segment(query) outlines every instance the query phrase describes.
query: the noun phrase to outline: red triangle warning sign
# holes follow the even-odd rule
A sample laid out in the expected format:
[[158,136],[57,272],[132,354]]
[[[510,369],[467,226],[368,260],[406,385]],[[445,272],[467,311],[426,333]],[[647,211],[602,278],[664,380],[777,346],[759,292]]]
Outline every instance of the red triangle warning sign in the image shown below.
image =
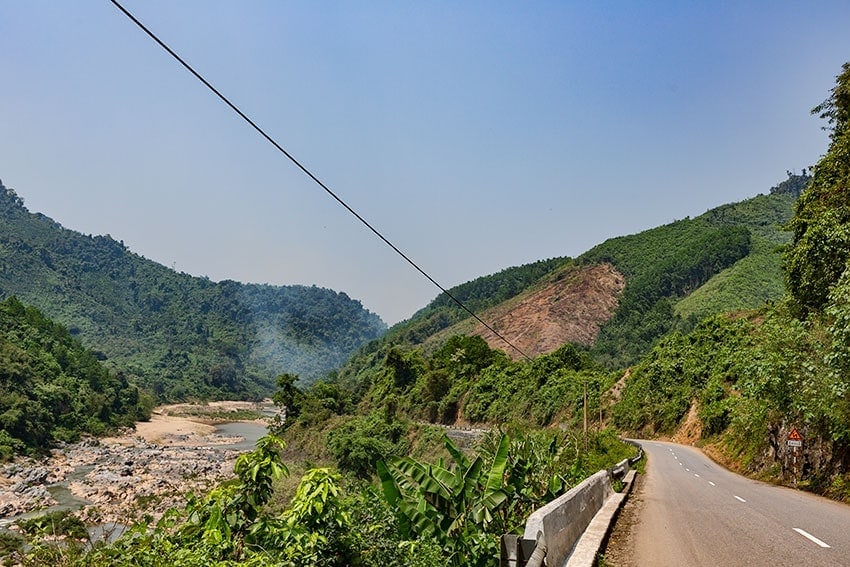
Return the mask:
[[801,435],[798,431],[796,427],[793,427],[789,433],[788,436],[788,440],[801,441],[803,439]]

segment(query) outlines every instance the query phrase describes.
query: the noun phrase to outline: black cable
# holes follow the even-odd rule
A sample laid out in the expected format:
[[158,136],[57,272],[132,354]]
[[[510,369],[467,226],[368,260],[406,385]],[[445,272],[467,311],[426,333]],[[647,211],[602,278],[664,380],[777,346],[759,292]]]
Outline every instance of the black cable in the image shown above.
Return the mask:
[[293,156],[219,91],[166,44],[135,17],[116,0],[109,0],[127,17],[211,91],[304,173],[379,238],[460,307],[499,338],[525,358],[531,361],[530,357],[495,330],[440,284],[390,241],[336,194]]

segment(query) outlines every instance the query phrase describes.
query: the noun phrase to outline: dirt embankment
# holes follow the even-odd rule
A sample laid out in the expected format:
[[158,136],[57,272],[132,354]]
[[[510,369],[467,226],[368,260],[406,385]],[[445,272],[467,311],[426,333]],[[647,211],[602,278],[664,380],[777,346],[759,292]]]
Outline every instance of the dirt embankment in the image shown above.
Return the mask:
[[[561,274],[555,279],[539,288],[495,308],[485,314],[485,318],[496,331],[531,357],[551,352],[568,342],[586,345],[592,345],[598,335],[600,327],[612,317],[618,305],[618,296],[625,287],[625,277],[609,264],[573,268]],[[480,324],[473,333],[485,339],[491,347],[503,350],[514,358],[521,355],[505,347],[504,342]]]

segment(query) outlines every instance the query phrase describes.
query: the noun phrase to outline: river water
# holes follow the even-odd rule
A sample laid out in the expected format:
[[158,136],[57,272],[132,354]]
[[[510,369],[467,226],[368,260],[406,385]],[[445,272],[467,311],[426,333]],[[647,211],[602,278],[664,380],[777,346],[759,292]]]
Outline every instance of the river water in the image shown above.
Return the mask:
[[267,433],[267,426],[261,424],[245,422],[231,422],[216,425],[215,434],[229,437],[234,436],[238,436],[244,438],[243,440],[232,444],[218,446],[223,449],[240,450],[252,450],[256,442],[259,438]]

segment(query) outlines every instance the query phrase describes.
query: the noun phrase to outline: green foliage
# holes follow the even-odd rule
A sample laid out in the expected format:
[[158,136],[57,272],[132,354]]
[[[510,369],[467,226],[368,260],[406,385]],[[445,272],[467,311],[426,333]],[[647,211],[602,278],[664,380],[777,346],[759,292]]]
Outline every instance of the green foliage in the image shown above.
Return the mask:
[[[721,421],[726,419],[721,405],[730,387],[735,384],[747,361],[747,350],[751,338],[752,324],[744,318],[732,319],[725,316],[715,316],[704,321],[692,332],[686,335],[675,333],[662,340],[632,371],[621,399],[615,407],[613,414],[615,424],[627,430],[645,433],[671,433],[678,425],[689,409],[692,401],[701,397],[708,406],[703,408],[706,417]],[[704,395],[701,393],[711,382]]]
[[801,192],[812,179],[807,174],[797,175],[789,172],[787,179],[771,189],[769,195],[761,195],[739,202],[719,206],[708,211],[698,218],[706,221],[715,226],[738,226],[747,228],[754,238],[781,245],[787,243],[791,236],[784,227],[792,216],[795,203]]
[[582,410],[585,383],[588,390],[588,410],[594,413],[598,411],[601,401],[601,395],[611,384],[611,378],[588,356],[569,343],[548,355],[542,355],[530,362],[522,361],[488,366],[482,371],[475,381],[469,384],[460,412],[466,420],[473,422],[503,423],[511,421],[523,421],[540,426],[549,425],[559,413],[568,420],[576,419]]
[[229,484],[225,484],[214,490],[203,500],[191,499],[187,508],[187,520],[176,533],[180,540],[204,542],[206,553],[214,552],[217,559],[240,559],[243,555],[245,547],[261,544],[266,526],[260,519],[261,511],[272,495],[272,484],[275,479],[289,472],[281,460],[279,452],[283,447],[283,441],[273,436],[265,436],[257,441],[256,449],[237,458],[234,468],[237,480]]
[[31,536],[36,535],[65,536],[78,540],[88,540],[88,532],[84,523],[78,518],[66,511],[57,511],[26,519],[18,520],[17,524],[21,529],[23,533]]
[[280,422],[273,424],[276,431],[281,431],[290,425],[300,415],[302,407],[304,403],[304,395],[299,388],[295,385],[299,376],[288,373],[284,373],[278,376],[276,385],[277,389],[272,398],[274,403],[280,409],[281,413]]
[[378,463],[378,471],[387,503],[399,510],[401,536],[407,538],[434,539],[442,546],[447,564],[464,565],[490,565],[498,551],[496,538],[482,536],[499,532],[503,525],[497,517],[510,496],[503,486],[510,439],[504,435],[487,469],[481,455],[470,461],[447,439],[446,446],[453,458],[455,466],[450,470],[441,464],[427,465],[408,458],[398,458]]
[[406,455],[410,448],[404,436],[408,430],[405,425],[384,412],[373,410],[369,415],[352,417],[339,426],[327,433],[327,445],[341,470],[353,473],[361,478],[368,479],[374,473],[376,464],[379,460],[386,459],[394,455]]
[[493,565],[498,555],[498,545],[500,534],[520,532],[531,511],[563,493],[589,475],[589,468],[596,466],[591,472],[614,465],[629,450],[610,433],[596,434],[590,442],[590,452],[581,451],[576,440],[564,434],[538,431],[511,435],[494,433],[486,439],[479,454],[469,459],[447,438],[445,444],[453,462],[430,464],[403,457],[397,457],[377,465],[385,500],[397,511],[401,536],[436,541],[442,549],[445,565]]
[[787,171],[788,179],[778,184],[770,189],[770,195],[784,194],[788,195],[795,200],[800,196],[812,178],[807,173],[806,169],[804,168],[801,175],[796,175],[791,171]]
[[814,167],[812,181],[797,203],[794,217],[788,225],[794,236],[786,254],[786,279],[789,291],[796,302],[799,315],[822,310],[828,299],[829,292],[838,281],[850,257],[850,119],[850,63],[845,63],[829,98],[812,111],[828,121],[831,128],[831,143],[828,151]]
[[709,316],[726,312],[761,308],[765,303],[781,300],[785,290],[782,278],[782,256],[781,249],[766,240],[754,239],[751,253],[728,268],[715,275],[705,284],[686,297],[677,302],[674,307],[674,314],[684,321],[698,322]]
[[607,262],[612,264],[626,276],[627,283],[613,318],[601,328],[593,352],[612,365],[626,365],[635,362],[661,336],[673,329],[676,321],[672,308],[674,301],[697,289],[715,275],[749,254],[751,247],[750,231],[744,226],[717,226],[704,218],[682,220],[635,235],[611,239],[583,254],[578,260],[587,264]]
[[470,422],[503,423],[516,420],[547,426],[558,417],[573,421],[582,408],[585,383],[588,390],[588,408],[595,416],[602,404],[602,395],[616,379],[594,362],[589,353],[569,344],[531,361],[510,361],[502,351],[491,349],[481,337],[457,335],[449,338],[429,356],[423,357],[420,350],[403,351],[394,347],[383,366],[370,377],[371,387],[361,407],[402,413],[412,418],[434,422],[453,423],[460,418]]
[[719,436],[742,464],[753,469],[770,468],[779,449],[779,432],[791,423],[797,424],[806,431],[808,445],[824,453],[827,460],[808,472],[812,476],[846,471],[844,456],[850,448],[850,397],[845,363],[850,357],[847,335],[849,293],[846,280],[842,279],[834,288],[827,309],[832,318],[824,322],[803,322],[791,315],[783,306],[769,307],[747,317],[717,316],[704,321],[688,334],[674,334],[664,339],[632,371],[620,400],[613,410],[614,423],[621,428],[645,435],[673,433],[694,402],[698,404],[703,438]]
[[13,297],[0,303],[0,459],[9,459],[14,453],[45,451],[56,441],[76,441],[82,433],[98,435],[149,417],[153,404],[122,374],[113,374],[102,365],[92,351],[86,349],[63,327],[51,321],[35,308],[25,306]]
[[850,449],[850,269],[847,268],[829,294],[829,302],[825,308],[827,337],[825,341],[823,360],[826,376],[824,377],[825,387],[829,390],[822,401],[829,420],[829,430],[833,441]]
[[381,335],[386,327],[379,319],[345,294],[312,286],[275,286],[220,282],[176,272],[137,255],[109,236],[86,236],[64,228],[43,215],[29,213],[13,190],[0,186],[0,297],[16,296],[64,324],[87,345],[94,345],[113,368],[120,368],[156,392],[160,399],[231,397],[260,398],[272,391],[271,377],[285,371],[300,375],[307,384],[343,363],[355,349]]

